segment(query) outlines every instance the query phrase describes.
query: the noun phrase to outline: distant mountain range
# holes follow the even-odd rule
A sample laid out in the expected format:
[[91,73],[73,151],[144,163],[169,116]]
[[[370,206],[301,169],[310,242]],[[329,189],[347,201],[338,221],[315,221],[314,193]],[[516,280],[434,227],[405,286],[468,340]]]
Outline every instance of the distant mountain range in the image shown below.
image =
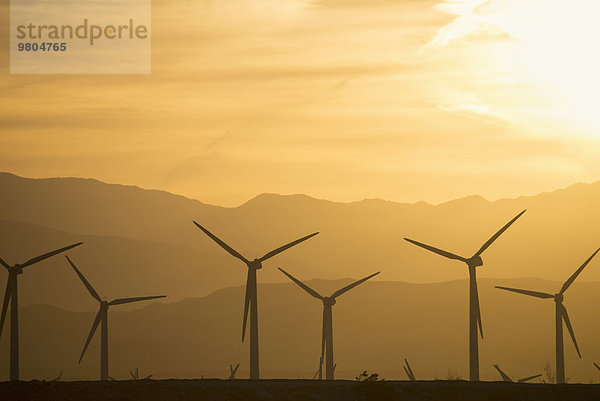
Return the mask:
[[[483,379],[498,379],[491,364],[498,363],[509,373],[521,377],[540,372],[545,361],[553,362],[554,311],[552,303],[494,290],[495,283],[553,292],[600,244],[600,183],[578,184],[548,194],[491,202],[476,195],[434,206],[426,203],[404,204],[378,200],[338,203],[301,196],[261,195],[236,208],[218,207],[164,192],[75,178],[29,179],[0,172],[0,257],[12,264],[60,246],[83,240],[85,245],[67,252],[104,298],[166,294],[165,301],[111,308],[110,319],[111,374],[124,379],[132,367],[156,377],[226,376],[229,363],[240,362],[240,378],[248,374],[248,345],[240,343],[243,294],[246,267],[222,250],[191,223],[195,219],[251,259],[278,246],[317,230],[320,235],[266,262],[259,275],[261,361],[265,377],[313,377],[319,358],[321,305],[288,282],[276,268],[280,265],[301,279],[311,279],[316,288],[327,292],[379,269],[383,274],[341,298],[334,308],[334,334],[338,377],[351,378],[364,368],[390,378],[402,377],[402,358],[408,357],[418,378],[446,378],[450,368],[465,378],[467,361],[467,270],[459,263],[433,255],[402,240],[408,236],[468,257],[520,210],[529,209],[484,255],[485,265],[480,271],[480,290],[485,338],[481,346],[481,370]],[[64,370],[66,379],[95,378],[98,371],[98,338],[79,368],[75,365],[97,306],[61,255],[27,269],[20,278],[22,376],[48,378]],[[600,260],[595,260],[568,292],[566,303],[585,359],[579,360],[566,336],[567,376],[580,381],[599,379],[590,362],[600,360],[596,311],[600,303]],[[0,361],[8,360],[7,331],[0,340]],[[0,377],[7,377],[7,363],[0,363]]]
[[[368,282],[341,296],[333,308],[336,373],[339,378],[351,379],[362,371],[376,372],[388,379],[405,378],[402,368],[404,358],[408,358],[417,377],[421,379],[447,378],[450,372],[465,378],[467,374],[467,280],[431,284],[414,284],[402,282]],[[227,377],[229,363],[241,363],[238,378],[248,378],[248,345],[241,343],[242,304],[245,290],[240,286],[222,289],[202,298],[187,299],[174,303],[156,302],[139,309],[125,312],[117,306],[109,310],[110,374],[116,378],[127,379],[129,369],[140,368],[140,374],[154,374],[154,378],[185,377]],[[508,374],[520,377],[541,373],[546,361],[554,365],[554,305],[552,300],[542,300],[493,289],[493,285],[507,285],[549,292],[557,291],[563,283],[534,279],[481,279],[480,286],[484,337],[480,350],[482,380],[501,380],[492,365],[497,362]],[[291,283],[261,284],[259,290],[262,373],[265,378],[311,378],[317,368],[320,351],[321,303]],[[53,378],[62,370],[64,380],[97,379],[99,372],[99,338],[97,333],[80,366],[76,364],[95,312],[76,313],[45,305],[31,305],[21,309],[21,356],[22,378]],[[567,375],[571,381],[600,382],[600,375],[592,365],[593,361],[600,362],[599,321],[596,314],[600,301],[600,283],[574,282],[566,294],[565,301],[583,356],[579,359],[565,330],[565,348]],[[321,293],[328,294],[346,284],[349,280],[313,280],[308,283]],[[0,344],[0,362],[8,360],[8,336],[3,334]],[[8,363],[0,363],[0,380],[8,376]],[[74,287],[67,291],[85,292],[84,288]],[[96,307],[90,299],[86,305]]]
[[[87,244],[70,252],[77,264],[103,292],[117,296],[134,292],[166,292],[172,300],[205,295],[219,288],[244,283],[245,267],[221,249],[192,224],[192,220],[198,221],[249,258],[257,257],[282,244],[315,231],[321,231],[318,236],[268,261],[259,276],[259,282],[280,282],[285,279],[275,267],[283,266],[305,278],[335,279],[360,276],[375,269],[384,271],[377,279],[416,282],[432,282],[465,278],[466,270],[460,263],[439,257],[405,242],[402,237],[410,237],[467,256],[475,252],[495,231],[524,208],[529,210],[484,255],[485,266],[480,271],[480,277],[535,277],[563,281],[600,245],[600,183],[574,185],[569,188],[535,196],[489,202],[477,195],[437,205],[423,203],[405,204],[379,200],[339,203],[311,198],[305,195],[261,195],[238,207],[232,208],[213,206],[165,192],[104,183],[90,179],[68,178],[30,179],[0,172],[0,256],[10,262],[21,261],[54,247],[82,239]],[[73,302],[67,302],[81,287],[61,256],[34,267],[23,276],[22,304],[43,303],[76,310],[87,300],[74,295]],[[600,280],[600,269],[591,266],[579,280]]]

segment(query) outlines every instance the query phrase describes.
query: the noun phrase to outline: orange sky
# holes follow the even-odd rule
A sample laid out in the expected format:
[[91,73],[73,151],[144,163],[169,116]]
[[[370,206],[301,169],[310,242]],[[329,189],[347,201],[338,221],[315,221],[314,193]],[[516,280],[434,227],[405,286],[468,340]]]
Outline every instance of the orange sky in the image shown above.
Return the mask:
[[[599,36],[595,1],[498,1],[288,0],[166,1],[153,2],[151,76],[54,75],[24,76],[8,74],[7,51],[0,56],[0,169],[31,177],[80,176],[167,190],[216,204],[237,205],[262,192],[301,193],[341,201],[375,197],[401,201],[427,200],[433,203],[478,192],[489,199],[535,193],[579,182],[600,180],[600,113],[596,111],[600,64],[595,42]],[[1,26],[3,47],[8,43],[8,13],[3,7]]]

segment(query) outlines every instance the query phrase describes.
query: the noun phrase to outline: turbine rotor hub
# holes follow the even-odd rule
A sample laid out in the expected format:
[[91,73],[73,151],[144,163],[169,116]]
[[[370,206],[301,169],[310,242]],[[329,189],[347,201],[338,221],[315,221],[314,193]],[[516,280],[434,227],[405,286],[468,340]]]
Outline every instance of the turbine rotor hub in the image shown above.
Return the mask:
[[336,301],[335,298],[328,297],[324,297],[323,299],[323,303],[326,305],[330,305],[331,306],[335,305]]
[[262,263],[259,259],[255,259],[249,263],[248,266],[253,269],[258,270],[262,268]]
[[469,266],[470,267],[476,267],[483,266],[483,261],[481,257],[482,256],[476,255],[478,256],[474,256],[469,259],[468,259],[467,263]]
[[9,268],[9,272],[13,272],[17,274],[21,274],[23,273],[23,269],[20,264],[15,264],[15,265]]
[[563,302],[564,298],[564,295],[559,293],[554,295],[554,301],[555,303],[559,303]]
[[102,309],[108,309],[109,307],[109,302],[107,301],[101,301],[100,305]]

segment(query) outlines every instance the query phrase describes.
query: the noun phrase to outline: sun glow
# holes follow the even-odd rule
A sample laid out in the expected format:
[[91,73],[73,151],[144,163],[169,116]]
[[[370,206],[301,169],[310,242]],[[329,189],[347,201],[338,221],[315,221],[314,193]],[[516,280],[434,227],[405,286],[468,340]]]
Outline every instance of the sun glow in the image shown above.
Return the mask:
[[[531,118],[548,121],[548,126],[563,124],[573,135],[592,135],[600,137],[600,114],[597,109],[600,86],[600,55],[597,51],[597,41],[600,36],[600,26],[596,23],[600,10],[600,3],[593,0],[580,0],[570,1],[562,0],[548,1],[492,0],[488,1],[472,0],[468,1],[448,1],[437,6],[440,11],[458,15],[454,21],[440,30],[431,44],[446,45],[454,41],[467,41],[474,36],[485,34],[496,39],[486,44],[485,53],[477,56],[501,65],[493,65],[494,71],[500,70],[504,72],[507,83],[520,84],[530,92],[528,96],[532,101],[524,108]],[[507,107],[500,104],[495,107]]]

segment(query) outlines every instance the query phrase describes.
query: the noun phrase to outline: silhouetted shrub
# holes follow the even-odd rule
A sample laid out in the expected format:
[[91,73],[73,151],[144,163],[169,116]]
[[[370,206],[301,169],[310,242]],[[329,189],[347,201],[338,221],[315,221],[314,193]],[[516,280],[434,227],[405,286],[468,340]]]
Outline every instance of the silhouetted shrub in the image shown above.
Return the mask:
[[357,376],[355,378],[356,381],[363,382],[372,382],[383,381],[386,379],[379,379],[379,377],[378,373],[372,373],[370,374],[365,370]]
[[456,370],[454,370],[448,369],[448,375],[446,380],[451,381],[461,380],[461,376],[458,374]]

